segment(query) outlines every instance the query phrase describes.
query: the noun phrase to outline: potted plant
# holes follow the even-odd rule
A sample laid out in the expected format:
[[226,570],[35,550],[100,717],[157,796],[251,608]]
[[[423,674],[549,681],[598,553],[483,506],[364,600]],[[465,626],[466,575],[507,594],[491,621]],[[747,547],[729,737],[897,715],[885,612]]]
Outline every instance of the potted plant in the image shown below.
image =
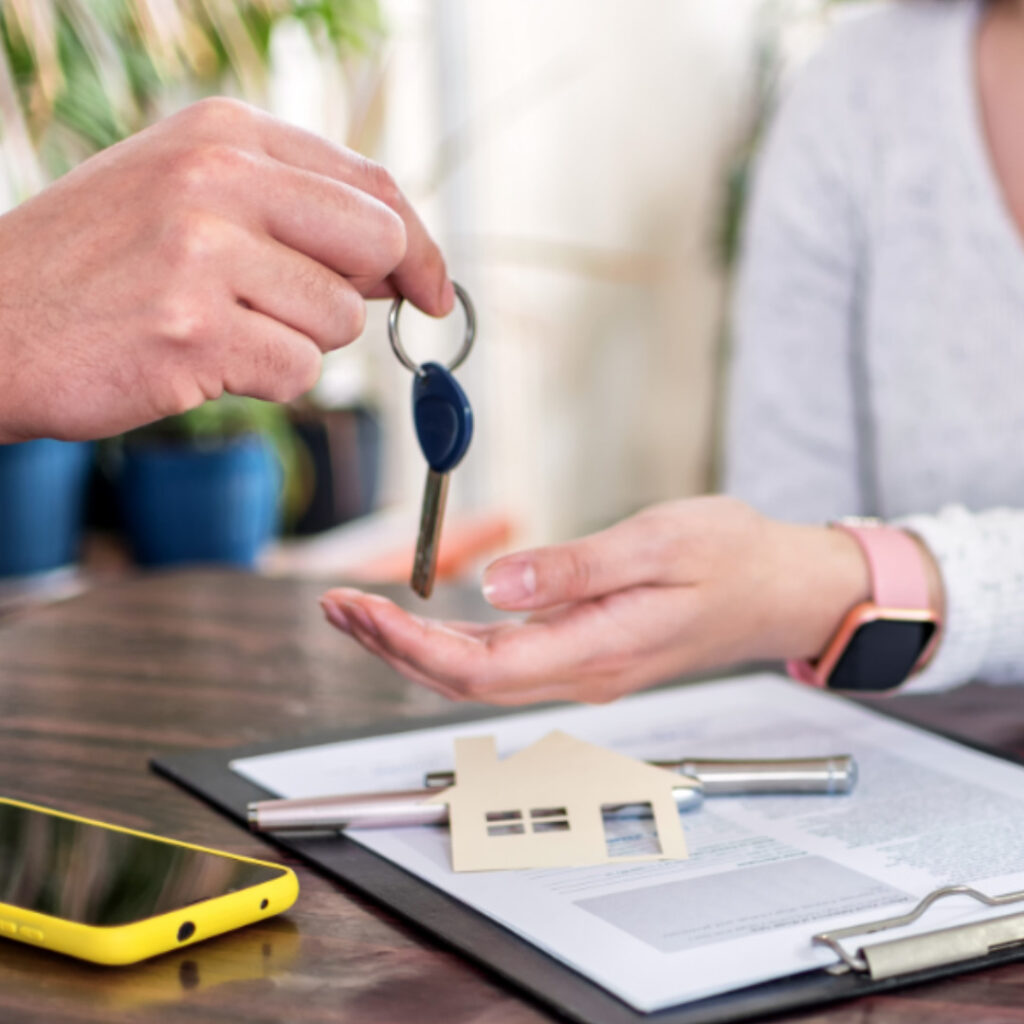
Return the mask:
[[[85,158],[143,128],[172,106],[221,90],[257,102],[264,100],[274,27],[288,18],[301,24],[315,46],[337,57],[358,50],[381,31],[377,0],[185,0],[156,4],[149,0],[104,0],[103,4],[66,0],[0,1],[0,110],[4,111],[0,147],[10,199],[22,200]],[[134,524],[136,548],[146,562],[167,562],[176,551],[201,559],[207,549],[230,561],[252,564],[251,544],[275,523],[278,506],[270,484],[282,475],[265,437],[277,438],[277,452],[286,452],[283,413],[229,398],[126,438],[123,448],[125,508]],[[34,571],[72,559],[80,523],[89,448],[45,441],[0,452],[0,573]],[[234,523],[221,523],[221,544],[213,548],[215,504],[205,504],[205,511],[185,514],[181,505],[186,477],[198,488],[205,473],[208,502],[218,473],[233,498],[219,508],[233,507]],[[150,515],[168,530],[163,546],[152,546],[140,523]],[[26,540],[31,527],[62,532],[60,540]],[[172,537],[187,533],[194,543],[176,547]],[[201,542],[198,522],[205,524],[207,540]],[[166,512],[177,508],[169,526]]]
[[70,566],[77,558],[92,445],[45,439],[0,447],[0,577],[17,577],[37,574]]
[[283,506],[283,481],[292,475],[294,445],[285,409],[269,403],[227,395],[185,414],[164,420],[124,435],[119,446],[118,490],[124,522],[137,562],[150,566],[192,562],[219,562],[250,568],[256,565],[263,547],[277,532]]

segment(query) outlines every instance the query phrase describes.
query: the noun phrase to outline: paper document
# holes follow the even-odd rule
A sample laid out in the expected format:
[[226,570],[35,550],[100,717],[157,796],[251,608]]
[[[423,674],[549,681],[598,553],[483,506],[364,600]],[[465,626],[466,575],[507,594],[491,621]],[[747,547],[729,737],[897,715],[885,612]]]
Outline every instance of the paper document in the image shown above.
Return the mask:
[[[849,752],[859,761],[860,782],[852,795],[709,797],[701,810],[683,815],[689,860],[610,864],[586,868],[456,874],[451,869],[448,830],[435,827],[349,832],[348,836],[487,915],[645,1013],[832,963],[832,953],[811,945],[811,934],[901,913],[938,885],[967,881],[995,894],[1024,888],[1024,769],[807,687],[765,674],[641,694],[604,707],[576,706],[313,747],[234,761],[233,770],[280,796],[297,797],[421,787],[424,771],[450,768],[454,737],[493,734],[504,757],[555,729],[641,759],[810,757]],[[1014,908],[986,909],[959,897],[938,905],[906,934],[1012,912]],[[652,825],[641,819],[616,822],[610,848],[633,853],[651,841]]]

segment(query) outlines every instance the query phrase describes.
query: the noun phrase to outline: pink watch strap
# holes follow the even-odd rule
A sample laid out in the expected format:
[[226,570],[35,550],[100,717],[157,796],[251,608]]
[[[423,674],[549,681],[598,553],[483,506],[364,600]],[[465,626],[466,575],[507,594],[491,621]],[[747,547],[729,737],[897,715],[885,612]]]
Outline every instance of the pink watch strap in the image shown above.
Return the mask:
[[902,530],[882,524],[865,526],[838,520],[833,526],[846,532],[858,542],[868,562],[872,585],[873,603],[882,608],[920,610],[930,608],[929,588],[922,554],[915,540]]
[[[848,520],[832,522],[831,526],[843,530],[856,540],[867,560],[871,580],[872,602],[876,607],[889,610],[922,611],[930,608],[930,598],[924,558],[915,540],[905,532],[880,522],[876,524],[870,521],[863,523]],[[815,661],[791,660],[786,663],[787,673],[798,681],[821,687],[828,684]]]

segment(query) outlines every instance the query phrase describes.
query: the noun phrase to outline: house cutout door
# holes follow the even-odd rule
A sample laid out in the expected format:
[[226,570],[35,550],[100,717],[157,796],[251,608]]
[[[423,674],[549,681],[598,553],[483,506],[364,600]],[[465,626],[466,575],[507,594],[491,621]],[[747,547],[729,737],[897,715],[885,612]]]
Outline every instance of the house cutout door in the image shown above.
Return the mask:
[[630,805],[630,817],[622,817],[622,805],[602,804],[601,809],[607,855],[611,859],[615,859],[640,855],[661,855],[662,848],[657,831],[649,826],[655,815],[652,804],[647,801]]

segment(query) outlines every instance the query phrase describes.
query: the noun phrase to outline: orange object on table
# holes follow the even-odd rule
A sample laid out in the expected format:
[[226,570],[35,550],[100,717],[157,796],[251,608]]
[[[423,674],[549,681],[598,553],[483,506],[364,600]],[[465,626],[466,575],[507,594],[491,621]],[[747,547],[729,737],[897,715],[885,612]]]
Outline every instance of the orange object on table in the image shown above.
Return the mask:
[[[436,575],[437,580],[453,580],[471,572],[478,563],[489,556],[496,555],[511,544],[515,533],[513,522],[502,513],[490,512],[471,514],[452,514],[446,518],[439,548]],[[381,582],[406,582],[412,571],[415,548],[414,538],[410,537],[409,543],[400,547],[384,551],[346,570],[346,574],[356,579]]]

